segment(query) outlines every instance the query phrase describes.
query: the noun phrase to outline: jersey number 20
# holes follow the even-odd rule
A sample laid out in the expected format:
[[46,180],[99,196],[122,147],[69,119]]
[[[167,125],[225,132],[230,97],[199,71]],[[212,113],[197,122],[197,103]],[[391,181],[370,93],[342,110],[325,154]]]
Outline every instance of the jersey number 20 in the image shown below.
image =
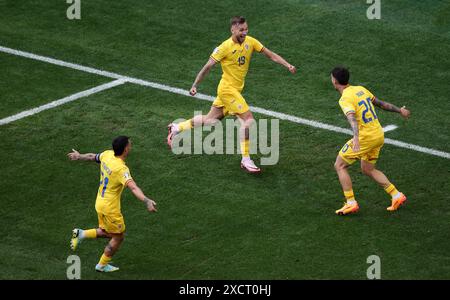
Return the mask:
[[365,99],[367,100],[362,100],[359,102],[358,103],[359,106],[364,106],[365,108],[362,114],[362,118],[364,122],[364,123],[368,123],[372,121],[373,120],[372,117],[367,118],[366,115],[370,109],[370,111],[374,119],[377,119],[377,116],[373,108],[373,106],[371,102],[371,98],[369,97]]

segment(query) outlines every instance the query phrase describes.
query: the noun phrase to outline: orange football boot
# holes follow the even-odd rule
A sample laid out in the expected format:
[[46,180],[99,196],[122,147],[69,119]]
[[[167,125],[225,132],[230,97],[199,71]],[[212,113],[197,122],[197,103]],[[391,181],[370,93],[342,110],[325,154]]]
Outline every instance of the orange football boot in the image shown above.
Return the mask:
[[392,199],[392,204],[386,209],[389,211],[394,211],[398,209],[399,207],[405,203],[407,199],[405,195],[402,193],[400,193],[400,197],[396,198],[397,199]]
[[358,203],[356,202],[353,204],[344,203],[344,206],[340,209],[336,211],[336,214],[339,215],[345,215],[358,212],[359,208]]

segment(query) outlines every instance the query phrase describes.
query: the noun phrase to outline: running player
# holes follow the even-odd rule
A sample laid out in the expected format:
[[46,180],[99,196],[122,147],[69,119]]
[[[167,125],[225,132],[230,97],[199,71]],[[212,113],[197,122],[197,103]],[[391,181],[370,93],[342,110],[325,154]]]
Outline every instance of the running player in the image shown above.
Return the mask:
[[135,183],[125,162],[131,150],[131,140],[125,136],[118,136],[112,143],[113,150],[107,150],[101,153],[97,154],[92,153],[82,154],[75,150],[67,155],[72,160],[94,161],[100,164],[100,182],[97,195],[95,207],[98,215],[98,220],[99,224],[98,228],[86,230],[78,229],[73,229],[70,245],[72,250],[75,250],[81,241],[85,239],[106,238],[110,239],[95,269],[100,272],[112,272],[120,269],[110,264],[109,263],[120,246],[124,239],[125,226],[124,219],[121,213],[121,195],[124,187],[128,187],[136,198],[144,202],[148,211],[151,212],[156,212],[156,203],[152,200],[145,196],[141,189]]
[[346,200],[346,202],[342,208],[335,212],[339,215],[344,215],[357,212],[359,207],[353,193],[352,184],[347,168],[357,160],[360,160],[362,172],[371,178],[381,186],[391,197],[391,205],[386,209],[389,211],[395,211],[406,201],[406,197],[403,193],[399,192],[383,173],[375,168],[379,153],[384,143],[384,132],[379,122],[373,104],[385,110],[398,113],[404,118],[408,118],[411,112],[404,107],[399,108],[389,103],[382,101],[375,97],[372,93],[362,86],[353,86],[349,84],[350,73],[346,68],[340,67],[336,67],[331,72],[331,81],[335,88],[341,95],[339,103],[351,126],[353,133],[353,138],[348,141],[341,149],[336,159],[335,166]]
[[241,125],[240,135],[241,139],[240,144],[242,156],[241,164],[241,168],[251,173],[256,173],[260,172],[260,168],[256,166],[250,158],[249,151],[250,147],[249,142],[249,128],[254,119],[249,107],[241,94],[243,89],[251,58],[254,51],[261,53],[273,61],[284,66],[292,73],[296,74],[296,67],[290,64],[283,58],[262,45],[258,40],[248,35],[248,26],[245,18],[241,16],[237,17],[233,17],[230,22],[231,28],[231,37],[225,41],[213,51],[208,61],[198,74],[189,92],[193,97],[197,92],[197,88],[200,83],[210,71],[215,64],[220,63],[222,68],[223,74],[217,90],[217,96],[211,107],[210,112],[206,115],[198,115],[184,122],[176,124],[173,123],[168,125],[169,133],[167,139],[167,143],[171,148],[173,136],[181,132],[203,124],[207,125],[211,125],[228,115],[234,115],[239,118]]

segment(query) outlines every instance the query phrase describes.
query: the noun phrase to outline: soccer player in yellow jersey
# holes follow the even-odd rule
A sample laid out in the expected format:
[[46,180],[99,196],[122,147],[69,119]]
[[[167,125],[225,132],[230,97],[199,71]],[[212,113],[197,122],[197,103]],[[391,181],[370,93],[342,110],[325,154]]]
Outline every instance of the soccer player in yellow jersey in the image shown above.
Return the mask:
[[397,190],[396,188],[383,173],[375,168],[379,153],[384,143],[384,132],[378,120],[375,110],[374,105],[379,107],[384,110],[398,113],[404,118],[408,118],[411,112],[404,107],[399,108],[389,103],[382,101],[375,97],[372,93],[362,86],[353,86],[349,84],[349,79],[350,75],[348,69],[341,67],[335,67],[331,73],[331,79],[335,88],[341,95],[339,103],[351,126],[353,133],[353,138],[348,141],[341,149],[336,159],[335,166],[346,200],[346,202],[342,208],[335,212],[339,215],[344,215],[357,212],[359,207],[353,193],[352,184],[347,168],[357,160],[360,160],[362,172],[371,178],[381,186],[391,197],[391,205],[386,209],[389,211],[396,211],[406,200],[405,195]]
[[296,67],[290,64],[283,58],[262,45],[258,40],[248,35],[248,26],[245,18],[241,16],[239,17],[233,17],[230,22],[231,28],[231,37],[225,41],[213,51],[208,61],[198,74],[189,92],[193,97],[197,92],[197,87],[215,64],[220,63],[222,68],[223,74],[217,89],[217,96],[211,107],[210,112],[206,115],[198,115],[184,122],[169,125],[169,132],[167,140],[168,145],[171,147],[173,137],[179,132],[190,129],[195,126],[207,125],[211,125],[228,115],[234,115],[239,118],[241,125],[241,129],[240,133],[241,139],[240,143],[242,156],[241,164],[241,168],[252,173],[257,173],[261,171],[250,158],[249,151],[250,147],[249,142],[249,128],[253,120],[253,116],[245,100],[241,94],[243,89],[251,58],[254,51],[261,53],[273,61],[284,66],[292,73],[296,74]]
[[135,183],[125,162],[131,150],[131,140],[125,136],[120,136],[115,138],[112,144],[113,150],[107,150],[101,153],[97,154],[92,153],[82,154],[75,150],[67,155],[72,160],[94,161],[100,164],[100,181],[95,206],[98,216],[99,227],[87,230],[78,229],[74,229],[72,233],[71,247],[74,251],[81,241],[85,239],[106,238],[110,239],[95,269],[100,272],[110,272],[117,271],[119,268],[112,266],[109,262],[120,246],[124,239],[125,226],[124,219],[121,213],[121,195],[124,188],[128,187],[136,198],[144,202],[149,212],[156,212],[156,203],[152,200],[145,196],[141,189]]

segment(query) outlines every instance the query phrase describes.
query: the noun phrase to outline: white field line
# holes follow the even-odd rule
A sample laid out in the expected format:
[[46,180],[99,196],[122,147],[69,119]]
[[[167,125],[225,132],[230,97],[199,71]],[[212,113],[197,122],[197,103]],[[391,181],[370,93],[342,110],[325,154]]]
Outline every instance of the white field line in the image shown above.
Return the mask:
[[449,159],[450,159],[450,153],[445,152],[433,149],[420,146],[412,144],[410,144],[400,141],[387,138],[385,138],[385,144],[388,144],[393,145],[398,147],[412,150],[444,158]]
[[384,127],[383,130],[385,132],[393,131],[394,130],[398,128],[398,126],[394,125],[388,125]]
[[13,49],[0,46],[0,52],[2,52],[18,56],[29,58],[35,60],[44,62],[56,65],[70,68],[86,72],[116,79],[120,79],[124,76],[117,74],[109,72],[99,70],[88,67],[83,66],[55,59],[34,54]]
[[[6,53],[36,60],[70,68],[115,79],[121,79],[128,82],[143,86],[151,87],[157,89],[166,91],[177,94],[188,96],[189,92],[186,90],[144,80],[121,75],[114,73],[83,66],[51,58],[30,53],[9,48],[0,46],[0,52]],[[351,135],[353,134],[350,130],[320,122],[306,119],[257,107],[250,107],[251,111],[300,124],[346,134]],[[416,151],[448,159],[450,159],[450,153],[403,142],[386,138],[385,143],[399,147]],[[213,101],[214,97],[199,93],[194,97],[198,99],[209,101]]]
[[97,86],[93,88],[65,97],[61,99],[57,100],[51,102],[19,113],[6,118],[0,119],[0,126],[7,124],[26,117],[36,114],[45,110],[51,109],[69,102],[74,101],[80,98],[88,96],[111,88],[125,83],[126,81],[122,79],[118,79],[111,82]]

